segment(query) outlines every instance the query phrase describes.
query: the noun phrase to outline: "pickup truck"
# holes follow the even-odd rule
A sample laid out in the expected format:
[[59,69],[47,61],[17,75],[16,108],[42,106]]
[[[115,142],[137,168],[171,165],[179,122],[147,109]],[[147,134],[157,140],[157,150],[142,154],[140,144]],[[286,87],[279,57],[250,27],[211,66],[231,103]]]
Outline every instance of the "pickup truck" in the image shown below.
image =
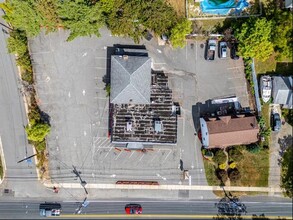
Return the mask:
[[216,40],[208,40],[206,48],[206,60],[210,61],[214,60],[215,56],[216,48],[216,42],[217,44]]

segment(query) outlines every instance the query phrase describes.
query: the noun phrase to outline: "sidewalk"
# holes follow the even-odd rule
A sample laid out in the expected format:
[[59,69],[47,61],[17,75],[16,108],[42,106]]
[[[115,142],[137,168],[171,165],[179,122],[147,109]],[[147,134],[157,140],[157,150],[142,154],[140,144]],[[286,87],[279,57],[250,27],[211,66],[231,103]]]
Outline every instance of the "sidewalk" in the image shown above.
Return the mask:
[[[88,189],[119,189],[124,190],[122,189],[133,190],[190,190],[211,191],[223,191],[223,188],[219,186],[212,186],[190,185],[192,186],[186,185],[134,185],[112,184],[87,184],[86,187]],[[283,191],[278,187],[235,187],[231,186],[229,187],[225,187],[226,192],[227,191],[240,191],[249,192],[247,191],[254,192],[268,192],[279,193]],[[82,189],[83,187],[78,183],[61,183],[57,184],[46,184],[46,188],[47,187],[53,188],[55,186],[61,188]]]

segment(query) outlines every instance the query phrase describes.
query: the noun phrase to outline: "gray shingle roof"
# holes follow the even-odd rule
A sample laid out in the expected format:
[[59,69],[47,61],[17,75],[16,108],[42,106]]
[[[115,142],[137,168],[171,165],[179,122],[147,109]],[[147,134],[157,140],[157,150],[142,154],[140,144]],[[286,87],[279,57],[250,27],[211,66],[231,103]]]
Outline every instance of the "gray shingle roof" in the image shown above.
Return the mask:
[[110,102],[114,104],[150,104],[151,77],[151,57],[130,56],[124,57],[115,55],[111,57],[111,85]]
[[293,79],[292,77],[274,76],[273,79],[273,102],[276,104],[282,104],[290,108],[292,108],[292,93]]

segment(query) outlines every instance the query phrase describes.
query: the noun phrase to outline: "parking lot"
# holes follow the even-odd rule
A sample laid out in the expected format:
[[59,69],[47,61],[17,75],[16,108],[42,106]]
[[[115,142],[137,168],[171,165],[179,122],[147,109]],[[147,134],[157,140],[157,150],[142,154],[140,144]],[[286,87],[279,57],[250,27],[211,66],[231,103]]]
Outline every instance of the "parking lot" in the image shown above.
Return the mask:
[[[107,79],[107,65],[109,57],[109,48],[116,44],[129,45],[135,44],[129,39],[113,37],[107,30],[101,29],[102,38],[79,38],[71,42],[66,42],[67,32],[61,31],[47,35],[43,34],[30,41],[30,50],[36,75],[36,86],[41,109],[49,115],[52,128],[50,134],[47,139],[49,155],[51,176],[55,182],[73,182],[72,165],[76,166],[87,182],[114,182],[120,180],[153,180],[168,184],[192,184],[205,185],[206,183],[202,159],[200,149],[201,145],[195,133],[194,123],[193,106],[212,98],[234,94],[240,98],[242,106],[248,105],[248,101],[243,71],[243,66],[241,60],[217,60],[210,62],[204,61],[204,54],[201,42],[187,42],[186,48],[173,50],[168,46],[158,46],[155,38],[150,41],[143,40],[141,43],[145,45],[153,62],[153,69],[162,69],[167,73],[169,80],[169,87],[173,90],[173,99],[181,104],[181,115],[178,119],[177,145],[153,145],[147,152],[135,151],[128,151],[112,144],[108,135],[108,110],[109,100],[104,86]],[[190,180],[183,180],[180,168],[180,158],[183,162],[183,168],[190,171]]]

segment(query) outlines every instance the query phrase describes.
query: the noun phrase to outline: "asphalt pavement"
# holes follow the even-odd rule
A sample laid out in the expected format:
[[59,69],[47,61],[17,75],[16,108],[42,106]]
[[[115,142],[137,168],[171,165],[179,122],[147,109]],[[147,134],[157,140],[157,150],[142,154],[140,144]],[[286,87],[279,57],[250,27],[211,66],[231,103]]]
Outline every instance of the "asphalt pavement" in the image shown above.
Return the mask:
[[[66,218],[116,218],[125,218],[129,219],[129,216],[124,215],[125,213],[124,208],[126,204],[133,203],[139,203],[143,208],[143,213],[140,218],[146,217],[147,218],[158,218],[166,216],[170,218],[183,218],[190,217],[200,219],[206,218],[208,219],[217,215],[218,211],[215,205],[220,200],[191,200],[187,201],[169,200],[133,200],[125,199],[116,201],[104,200],[95,201],[93,200],[88,200],[89,203],[87,207],[81,209],[81,214],[74,214],[83,200],[79,201],[60,201],[62,208],[62,213],[61,217]],[[243,203],[246,207],[247,213],[243,215],[245,219],[248,218],[254,214],[257,215],[265,214],[265,216],[273,216],[271,217],[282,216],[287,217],[289,220],[292,215],[292,203],[287,199],[280,199],[264,197],[257,197],[253,198],[249,197],[250,198],[245,198],[239,201],[239,203]],[[17,218],[26,219],[33,219],[40,218],[39,213],[39,204],[46,201],[19,201],[15,202],[7,201],[0,203],[0,216],[9,219]]]
[[[8,37],[7,30],[4,26],[1,26],[0,33],[0,124],[1,122],[0,133],[5,161],[6,167],[5,178],[4,182],[0,185],[0,195],[4,194],[8,196],[16,196],[20,195],[22,196],[37,195],[37,189],[41,189],[41,185],[38,181],[34,158],[28,162],[16,163],[19,161],[33,154],[33,148],[28,143],[24,127],[28,124],[24,106],[23,98],[21,94],[21,80],[20,82],[18,71],[16,67],[14,55],[9,54],[6,47],[6,41]],[[1,17],[4,11],[0,10],[0,23],[8,25]],[[8,193],[3,193],[6,188]]]

